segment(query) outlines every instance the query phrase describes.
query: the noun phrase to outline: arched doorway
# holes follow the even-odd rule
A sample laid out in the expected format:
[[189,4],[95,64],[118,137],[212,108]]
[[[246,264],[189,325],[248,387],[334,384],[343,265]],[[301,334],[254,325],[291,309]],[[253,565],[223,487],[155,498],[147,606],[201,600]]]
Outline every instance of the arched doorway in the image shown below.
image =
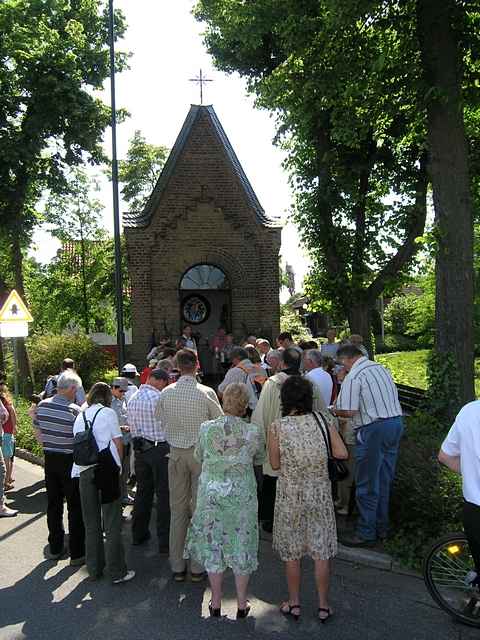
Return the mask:
[[198,264],[191,267],[183,274],[179,284],[181,324],[190,324],[197,337],[199,349],[199,356],[204,373],[213,373],[215,368],[209,345],[218,328],[222,325],[227,331],[231,331],[231,305],[230,282],[227,276],[222,269],[212,264]]

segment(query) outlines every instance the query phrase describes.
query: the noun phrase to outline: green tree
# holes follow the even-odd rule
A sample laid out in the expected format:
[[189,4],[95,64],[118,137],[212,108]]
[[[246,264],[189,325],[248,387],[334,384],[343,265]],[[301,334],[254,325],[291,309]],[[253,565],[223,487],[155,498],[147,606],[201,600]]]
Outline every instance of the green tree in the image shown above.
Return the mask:
[[[2,88],[0,100],[0,234],[8,244],[12,285],[24,296],[23,265],[23,250],[29,244],[34,226],[38,221],[36,205],[44,188],[58,193],[66,189],[65,172],[68,167],[86,162],[98,163],[104,160],[102,145],[103,134],[110,121],[110,110],[94,93],[102,89],[109,72],[108,25],[107,3],[103,1],[79,0],[6,0],[0,4],[0,84]],[[21,374],[25,379],[29,375],[26,352],[22,341],[20,354]],[[116,36],[121,37],[125,29],[122,14],[116,12]],[[117,70],[125,67],[125,55],[117,54]]]
[[119,181],[124,185],[121,191],[123,198],[129,205],[130,211],[139,211],[143,209],[153,190],[167,158],[169,150],[164,146],[159,146],[148,143],[140,131],[136,130],[129,143],[126,160],[119,161]]
[[[437,256],[437,348],[452,353],[462,376],[461,401],[471,399],[473,387],[471,217],[465,120],[471,149],[479,139],[478,96],[478,4],[459,0],[407,0],[398,3],[379,0],[281,0],[266,0],[261,3],[240,3],[229,0],[199,0],[196,16],[207,24],[206,43],[218,66],[226,71],[236,71],[247,78],[249,90],[257,96],[257,105],[276,112],[279,128],[277,141],[285,146],[297,200],[295,216],[315,263],[309,295],[312,299],[316,291],[337,301],[348,317],[351,329],[369,336],[368,312],[379,292],[402,276],[417,248],[416,238],[422,234],[425,218],[427,185],[432,181],[439,249]],[[452,166],[449,157],[450,143],[454,144]],[[461,218],[456,232],[457,213]]]
[[277,141],[288,153],[287,163],[296,195],[295,218],[315,266],[306,284],[306,292],[312,302],[331,300],[335,315],[347,316],[352,331],[369,337],[371,312],[380,293],[403,274],[418,247],[415,239],[423,233],[426,213],[426,160],[422,144],[422,125],[415,110],[409,107],[415,100],[414,76],[394,91],[401,71],[410,52],[397,32],[376,29],[362,21],[342,19],[330,2],[304,2],[299,5],[293,1],[240,4],[219,0],[203,0],[197,4],[197,17],[207,23],[206,42],[219,67],[227,71],[237,71],[248,78],[250,91],[257,95],[257,104],[276,112],[278,127]]

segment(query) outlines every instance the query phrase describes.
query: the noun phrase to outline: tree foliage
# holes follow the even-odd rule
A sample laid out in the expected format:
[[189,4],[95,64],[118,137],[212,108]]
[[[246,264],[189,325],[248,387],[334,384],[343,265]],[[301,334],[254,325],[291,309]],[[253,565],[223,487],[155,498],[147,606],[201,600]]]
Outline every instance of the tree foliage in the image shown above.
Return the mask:
[[201,0],[197,6],[197,17],[207,23],[206,42],[219,67],[227,71],[237,71],[248,78],[249,88],[257,97],[257,105],[275,111],[278,125],[277,141],[288,153],[286,165],[291,174],[296,196],[295,218],[315,265],[307,284],[309,298],[328,298],[349,319],[352,329],[369,336],[369,312],[384,287],[401,275],[417,249],[415,239],[423,233],[426,209],[426,164],[423,144],[425,132],[423,120],[416,109],[417,82],[414,53],[405,34],[410,24],[406,19],[409,8],[402,10],[395,25],[377,16],[355,16],[351,11],[351,3],[326,1],[241,3],[218,0]]
[[149,144],[140,131],[136,130],[129,144],[126,160],[119,161],[119,181],[124,184],[121,192],[124,199],[129,205],[130,211],[139,211],[143,209],[155,186],[168,155],[168,147]]
[[[108,22],[107,2],[87,0],[4,0],[0,5],[0,147],[2,151],[0,161],[0,240],[6,244],[11,280],[7,283],[24,295],[23,251],[30,240],[33,229],[38,220],[37,204],[44,188],[59,193],[66,189],[64,174],[67,168],[87,162],[98,163],[103,160],[102,136],[110,120],[110,109],[96,96],[109,74]],[[25,379],[32,374],[22,341],[19,346],[21,374]],[[125,28],[122,13],[116,12],[116,36],[121,37]],[[116,69],[121,70],[125,65],[125,55],[118,53]]]

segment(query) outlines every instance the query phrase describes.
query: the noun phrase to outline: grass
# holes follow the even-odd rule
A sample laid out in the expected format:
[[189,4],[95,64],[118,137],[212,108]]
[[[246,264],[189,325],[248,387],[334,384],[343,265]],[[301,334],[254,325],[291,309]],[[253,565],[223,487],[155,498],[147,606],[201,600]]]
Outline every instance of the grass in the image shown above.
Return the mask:
[[399,352],[377,355],[376,360],[380,363],[389,368],[395,381],[398,383],[408,385],[422,389],[427,389],[426,363],[429,351],[425,350],[420,350],[408,352]]
[[[423,389],[427,388],[426,366],[429,349],[406,352],[399,352],[377,355],[376,360],[391,370],[394,380],[398,383],[412,386]],[[480,396],[480,358],[475,358],[475,394],[478,399]]]

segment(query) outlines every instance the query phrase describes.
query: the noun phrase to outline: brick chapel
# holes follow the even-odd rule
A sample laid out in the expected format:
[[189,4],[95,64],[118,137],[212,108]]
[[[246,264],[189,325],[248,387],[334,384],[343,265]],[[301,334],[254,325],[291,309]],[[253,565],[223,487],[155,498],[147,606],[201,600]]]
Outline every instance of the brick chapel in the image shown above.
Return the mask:
[[132,345],[130,356],[133,361],[142,364],[150,347],[153,332],[157,338],[165,334],[174,339],[179,336],[184,325],[190,323],[197,338],[201,366],[207,373],[211,366],[209,342],[220,326],[233,333],[237,342],[250,333],[272,339],[279,333],[279,256],[281,237],[280,225],[266,216],[212,106],[192,105],[156,185],[144,210],[140,212],[124,214],[123,219],[132,296]]

